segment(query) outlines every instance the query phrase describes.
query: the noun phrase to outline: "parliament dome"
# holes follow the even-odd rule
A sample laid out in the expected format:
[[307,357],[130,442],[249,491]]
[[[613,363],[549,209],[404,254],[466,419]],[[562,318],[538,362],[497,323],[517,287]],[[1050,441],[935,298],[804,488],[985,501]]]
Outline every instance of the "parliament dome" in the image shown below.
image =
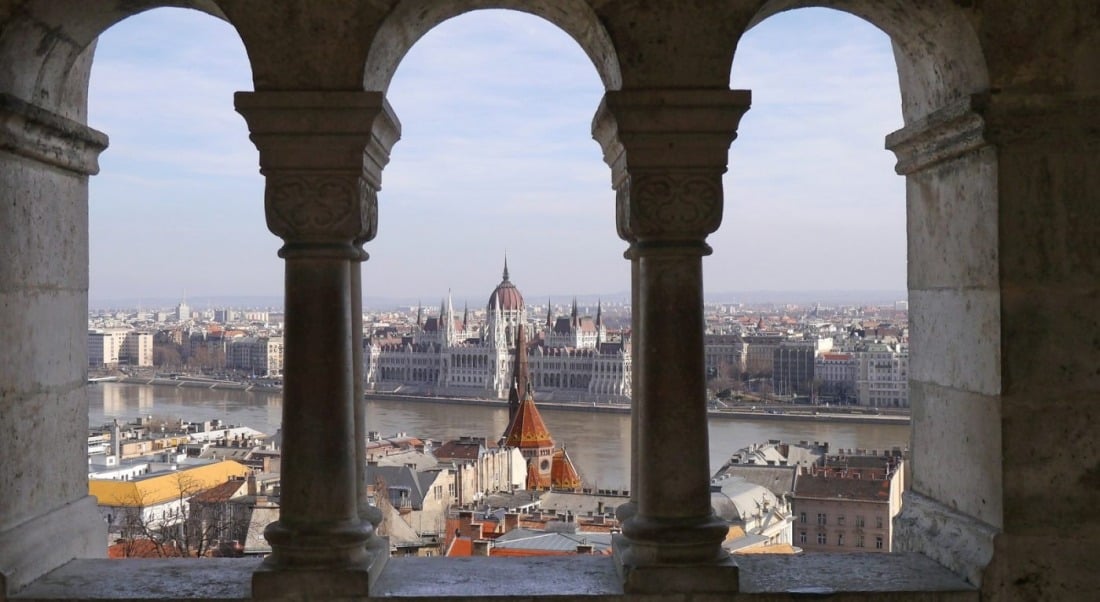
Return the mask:
[[505,261],[502,278],[502,282],[495,288],[490,297],[487,305],[490,311],[497,306],[501,309],[507,311],[521,311],[524,307],[524,301],[521,294],[514,284],[510,280],[506,259]]

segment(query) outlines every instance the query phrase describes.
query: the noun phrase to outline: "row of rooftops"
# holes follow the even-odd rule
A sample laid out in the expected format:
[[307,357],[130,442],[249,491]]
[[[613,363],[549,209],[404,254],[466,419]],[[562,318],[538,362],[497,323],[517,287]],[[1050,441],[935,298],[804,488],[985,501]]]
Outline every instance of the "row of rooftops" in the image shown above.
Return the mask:
[[841,449],[830,455],[828,442],[801,441],[796,444],[771,440],[763,444],[754,444],[737,451],[715,474],[712,480],[713,486],[719,486],[728,478],[738,478],[767,488],[778,497],[828,497],[832,499],[860,499],[870,501],[888,501],[890,483],[901,467],[908,452],[899,448],[887,450]]

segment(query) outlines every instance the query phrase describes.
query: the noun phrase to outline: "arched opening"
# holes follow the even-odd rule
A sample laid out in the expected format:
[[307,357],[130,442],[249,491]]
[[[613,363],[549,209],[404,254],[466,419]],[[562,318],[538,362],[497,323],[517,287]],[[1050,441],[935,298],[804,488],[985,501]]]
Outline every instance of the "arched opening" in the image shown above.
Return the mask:
[[[372,257],[363,266],[368,346],[368,386],[379,392],[397,390],[420,395],[448,395],[497,399],[508,396],[515,363],[512,301],[521,302],[533,394],[538,401],[608,403],[611,396],[628,397],[628,345],[596,358],[597,336],[588,337],[588,326],[622,336],[627,295],[601,301],[596,293],[629,289],[629,270],[622,258],[622,244],[614,235],[614,210],[607,193],[606,170],[589,132],[591,115],[604,89],[584,54],[570,37],[542,18],[514,11],[478,11],[446,20],[420,39],[401,62],[386,96],[403,121],[402,142],[395,147],[379,203],[379,233],[365,248]],[[627,485],[628,420],[622,415],[598,416],[606,428],[591,426],[584,415],[542,409],[547,426],[592,483],[622,491]],[[383,321],[384,298],[416,314],[419,322],[404,344],[369,322]],[[481,436],[495,444],[508,426],[507,410],[489,412],[479,431],[447,434]],[[389,405],[372,401],[372,420],[384,419]],[[498,303],[507,323],[496,333]],[[562,320],[574,337],[551,329]],[[578,296],[576,328],[573,324],[572,296]],[[507,252],[507,281],[500,273]]]
[[[275,245],[262,222],[263,179],[255,172],[256,154],[243,121],[232,110],[233,92],[250,87],[250,68],[240,39],[229,24],[192,10],[164,8],[122,19],[97,38],[88,91],[89,124],[111,135],[111,147],[100,157],[101,174],[88,183],[88,377],[126,380],[87,387],[89,424],[94,433],[115,437],[110,421],[122,423],[117,435],[148,440],[148,450],[162,450],[160,458],[141,457],[131,441],[88,456],[89,490],[99,498],[99,512],[116,517],[106,523],[108,557],[200,557],[233,551],[231,541],[246,541],[250,511],[231,513],[246,507],[191,501],[208,488],[227,484],[193,476],[203,462],[216,464],[227,455],[214,440],[180,455],[177,447],[189,425],[232,420],[225,408],[233,399],[208,387],[280,372],[282,338],[278,325],[246,322],[244,313],[267,296],[267,307],[280,304],[281,278]],[[180,468],[171,500],[151,495],[104,497],[119,472],[142,487],[164,477],[166,465]],[[208,381],[205,394],[168,385],[177,373]],[[150,461],[147,475],[129,474],[127,465]],[[274,435],[268,424],[253,424],[252,428]],[[251,413],[266,416],[266,409],[254,408]]]
[[[769,510],[792,522],[781,534],[767,532],[768,525],[747,512],[744,520],[763,533],[806,553],[890,551],[889,519],[900,511],[902,476],[890,453],[909,448],[907,417],[884,409],[907,404],[908,327],[907,320],[904,182],[893,173],[893,157],[882,149],[882,136],[901,125],[896,69],[888,37],[867,23],[838,11],[808,8],[775,15],[756,25],[739,40],[730,87],[753,90],[753,107],[742,120],[730,153],[723,227],[707,239],[715,251],[704,263],[708,307],[706,347],[711,416],[712,471],[723,490],[734,491],[768,462],[791,474],[779,490],[757,487],[759,496],[774,496],[779,506]],[[818,481],[835,489],[837,499],[823,501]],[[879,504],[877,484],[895,491]],[[722,419],[724,413],[743,416],[744,420]],[[870,473],[867,466],[890,468]]]
[[478,9],[510,9],[536,15],[556,25],[576,41],[596,69],[605,88],[610,90],[619,89],[622,80],[617,55],[610,37],[589,5],[579,0],[523,2],[512,0],[465,0],[458,2],[442,3],[425,0],[405,0],[392,9],[375,36],[366,61],[364,77],[364,89],[374,91],[387,91],[398,65],[409,50],[422,36],[447,19]]
[[[832,7],[860,16],[891,35],[906,127],[888,136],[885,144],[899,157],[895,170],[906,177],[907,282],[912,348],[908,378],[910,402],[913,408],[910,480],[903,513],[894,521],[895,549],[922,552],[980,584],[980,573],[992,554],[991,531],[1001,525],[1001,488],[998,396],[1000,392],[999,298],[996,224],[980,215],[995,215],[996,159],[991,146],[982,137],[981,109],[971,97],[984,92],[988,84],[983,56],[967,18],[947,6],[918,8],[909,5],[843,1],[826,3],[769,2],[753,21],[757,23],[779,11],[808,6]],[[979,542],[962,554],[948,551],[949,545],[922,525],[944,517]],[[945,476],[944,465],[964,475],[961,479]],[[983,458],[979,466],[958,460],[965,457]]]

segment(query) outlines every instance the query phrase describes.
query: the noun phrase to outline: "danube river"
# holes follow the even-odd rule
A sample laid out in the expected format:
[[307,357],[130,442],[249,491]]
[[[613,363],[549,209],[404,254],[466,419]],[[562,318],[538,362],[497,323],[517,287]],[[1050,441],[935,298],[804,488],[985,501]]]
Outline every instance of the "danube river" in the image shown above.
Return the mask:
[[[99,426],[115,418],[129,420],[145,415],[196,421],[218,419],[230,424],[246,426],[271,434],[281,425],[282,400],[280,393],[271,393],[111,383],[102,383],[88,386],[89,426]],[[909,445],[909,426],[787,420],[751,420],[711,419],[709,425],[711,471],[717,469],[733,451],[752,443],[776,439],[787,441],[828,441],[832,448],[859,448],[880,450]],[[602,413],[541,409],[542,416],[558,444],[565,446],[588,484],[602,488],[627,488],[630,444],[630,423],[628,414]],[[442,442],[463,435],[484,437],[491,442],[497,440],[507,426],[507,409],[479,406],[372,400],[367,402],[368,429],[388,436],[401,432]],[[668,453],[676,454],[679,441],[668,441]]]

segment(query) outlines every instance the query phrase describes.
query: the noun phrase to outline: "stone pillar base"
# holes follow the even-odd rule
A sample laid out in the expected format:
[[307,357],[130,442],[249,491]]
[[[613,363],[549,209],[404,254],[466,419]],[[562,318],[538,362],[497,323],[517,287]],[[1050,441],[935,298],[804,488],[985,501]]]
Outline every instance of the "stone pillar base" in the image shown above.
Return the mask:
[[914,492],[906,492],[903,497],[902,511],[894,520],[894,547],[896,551],[921,553],[965,578],[970,584],[982,586],[982,574],[993,556],[995,538],[999,530],[974,518],[958,512],[933,499]]
[[369,587],[372,580],[368,567],[352,569],[329,570],[319,569],[302,569],[292,570],[278,569],[261,566],[252,576],[252,598],[256,600],[268,600],[272,599],[293,600],[323,599],[327,600],[354,599],[363,599],[369,595]]
[[630,594],[716,593],[735,593],[739,591],[739,569],[732,557],[726,556],[711,564],[679,565],[635,565],[631,558],[631,542],[623,535],[614,535],[612,542],[613,551],[616,567],[623,582],[624,592]]
[[371,586],[378,581],[389,555],[389,546],[384,541],[380,544],[368,543],[368,549],[371,553],[367,562],[360,567],[341,569],[282,569],[261,565],[252,575],[252,600],[306,600],[313,599],[336,600],[362,600],[369,596]]
[[5,594],[13,594],[43,575],[76,558],[102,558],[106,556],[108,542],[106,525],[98,510],[96,498],[87,496],[0,533],[0,600],[5,599]]

